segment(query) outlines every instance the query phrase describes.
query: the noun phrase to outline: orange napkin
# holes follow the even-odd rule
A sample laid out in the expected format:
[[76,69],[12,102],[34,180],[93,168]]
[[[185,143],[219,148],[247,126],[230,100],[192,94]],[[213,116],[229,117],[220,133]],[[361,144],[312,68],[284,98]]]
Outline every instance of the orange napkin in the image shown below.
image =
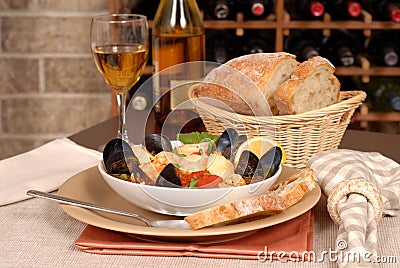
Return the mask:
[[[301,257],[303,252],[313,250],[313,231],[314,215],[312,210],[311,210],[293,219],[280,224],[265,228],[244,237],[229,241],[210,244],[203,244],[168,242],[150,242],[139,239],[124,233],[112,231],[88,225],[75,242],[76,247],[86,252],[101,254],[119,254],[132,255],[155,256],[190,256],[216,258],[259,259],[265,260],[278,259],[285,259]],[[285,256],[276,254],[281,251],[287,252]],[[306,254],[305,259],[309,261],[310,254]]]

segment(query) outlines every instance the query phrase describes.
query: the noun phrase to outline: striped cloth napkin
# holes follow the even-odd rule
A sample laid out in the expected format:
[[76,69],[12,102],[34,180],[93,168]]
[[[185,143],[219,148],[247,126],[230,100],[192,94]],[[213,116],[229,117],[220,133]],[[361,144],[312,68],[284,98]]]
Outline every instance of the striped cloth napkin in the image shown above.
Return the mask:
[[338,254],[338,267],[375,267],[378,256],[377,239],[377,226],[383,215],[396,216],[400,206],[400,164],[376,152],[363,152],[345,149],[337,149],[319,153],[308,161],[307,166],[314,170],[322,191],[328,198],[328,211],[333,221],[339,225],[338,235],[336,241],[336,250]]

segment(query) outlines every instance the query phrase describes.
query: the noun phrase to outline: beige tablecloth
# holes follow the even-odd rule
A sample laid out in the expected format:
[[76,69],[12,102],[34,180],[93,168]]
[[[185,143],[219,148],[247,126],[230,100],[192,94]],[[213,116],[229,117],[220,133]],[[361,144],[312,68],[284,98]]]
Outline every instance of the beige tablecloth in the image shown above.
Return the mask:
[[[320,255],[324,251],[335,248],[335,243],[337,228],[330,219],[326,209],[326,198],[322,196],[320,201],[315,208],[314,250],[317,255],[316,263],[284,263],[276,261],[272,263],[266,263],[254,260],[220,259],[189,257],[155,257],[89,254],[81,251],[74,247],[74,242],[86,225],[74,219],[65,214],[58,204],[40,199],[32,199],[6,206],[0,207],[0,237],[1,241],[0,252],[0,267],[161,267],[211,267],[215,268],[222,267],[336,267],[335,262],[331,262],[327,256],[325,262],[318,262]],[[400,217],[385,217],[378,228],[379,244],[378,254],[388,256],[396,256],[397,264],[385,264],[381,267],[396,267],[400,262],[400,247],[397,239],[393,236],[400,233]]]

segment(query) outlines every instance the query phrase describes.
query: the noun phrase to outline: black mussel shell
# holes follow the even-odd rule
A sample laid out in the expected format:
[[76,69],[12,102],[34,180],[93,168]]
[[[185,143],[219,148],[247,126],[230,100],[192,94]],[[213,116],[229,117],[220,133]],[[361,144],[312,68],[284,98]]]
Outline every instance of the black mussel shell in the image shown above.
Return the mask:
[[236,142],[236,141],[238,137],[238,133],[232,128],[228,128],[222,133],[218,141],[217,146],[217,151],[222,153],[229,147]]
[[263,180],[268,178],[274,175],[277,171],[278,170],[282,160],[282,151],[280,147],[274,146],[269,150],[260,158],[256,171],[254,175],[253,182],[255,182]]
[[222,154],[224,157],[232,162],[233,162],[234,159],[236,154],[237,150],[241,144],[247,140],[247,136],[245,135],[240,135],[236,140],[230,147],[226,148],[226,149]]
[[235,169],[235,173],[241,175],[247,184],[251,183],[254,174],[258,165],[259,160],[257,156],[255,154],[248,150],[244,150],[241,155]]
[[178,188],[182,187],[181,181],[179,176],[174,165],[170,163],[166,166],[164,168],[161,172],[157,178],[156,182],[156,186],[167,187],[174,188]]
[[162,151],[170,152],[173,150],[172,145],[170,140],[167,136],[160,134],[151,134],[146,136],[144,141],[144,145],[148,151],[152,154],[157,154]]
[[103,153],[103,161],[105,165],[107,172],[111,174],[131,174],[132,166],[138,166],[139,162],[132,150],[129,144],[120,138],[116,138],[109,141],[104,148]]

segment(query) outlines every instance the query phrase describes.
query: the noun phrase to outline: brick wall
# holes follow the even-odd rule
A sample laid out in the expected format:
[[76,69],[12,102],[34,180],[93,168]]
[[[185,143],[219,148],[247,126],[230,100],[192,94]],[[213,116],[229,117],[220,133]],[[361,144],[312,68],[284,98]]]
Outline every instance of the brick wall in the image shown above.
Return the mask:
[[36,147],[50,140],[60,137],[64,137],[105,120],[111,117],[111,95],[110,91],[96,70],[90,54],[90,18],[96,14],[108,13],[109,0],[0,0],[0,160]]

